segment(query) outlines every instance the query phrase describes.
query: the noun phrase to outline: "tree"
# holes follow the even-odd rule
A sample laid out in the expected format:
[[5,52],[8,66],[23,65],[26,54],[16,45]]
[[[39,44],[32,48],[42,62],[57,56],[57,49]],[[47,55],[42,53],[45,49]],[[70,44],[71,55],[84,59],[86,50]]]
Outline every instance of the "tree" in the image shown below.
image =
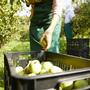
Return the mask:
[[26,21],[22,16],[21,18],[17,17],[14,16],[14,13],[19,9],[20,5],[20,1],[18,0],[14,0],[13,4],[8,3],[7,0],[0,0],[0,47],[10,40],[16,38],[20,39],[19,38],[23,36],[21,34],[25,31],[25,27],[24,29],[23,27],[26,22]]
[[74,36],[77,36],[82,38],[85,37],[89,38],[90,36],[90,2],[82,4],[81,5],[79,10],[79,14],[78,12],[73,20],[73,26]]

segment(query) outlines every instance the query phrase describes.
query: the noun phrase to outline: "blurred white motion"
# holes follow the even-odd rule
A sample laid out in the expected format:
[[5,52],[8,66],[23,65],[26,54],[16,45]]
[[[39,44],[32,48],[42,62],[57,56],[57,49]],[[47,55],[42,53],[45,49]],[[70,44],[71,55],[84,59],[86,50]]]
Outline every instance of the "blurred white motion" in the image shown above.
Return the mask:
[[22,17],[23,16],[30,17],[31,13],[30,9],[31,11],[31,5],[28,7],[27,7],[25,2],[23,1],[21,1],[21,6],[19,10],[17,10],[17,11],[14,15],[14,16],[18,16]]

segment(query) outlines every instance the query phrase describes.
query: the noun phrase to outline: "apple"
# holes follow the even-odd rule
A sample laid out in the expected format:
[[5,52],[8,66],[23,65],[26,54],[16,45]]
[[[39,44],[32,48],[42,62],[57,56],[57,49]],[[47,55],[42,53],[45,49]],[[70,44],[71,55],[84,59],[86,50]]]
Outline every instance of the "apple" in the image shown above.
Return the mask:
[[49,72],[45,69],[41,69],[40,74],[47,74]]
[[40,45],[44,48],[45,48],[47,44],[45,39],[44,38],[41,42],[40,40]]
[[31,73],[35,73],[36,74],[40,73],[41,69],[41,65],[39,61],[40,60],[35,60],[31,61],[31,62],[29,66],[29,70],[30,68]]
[[31,61],[29,61],[27,65],[24,69],[24,73],[27,74],[31,73],[30,67]]
[[54,73],[63,72],[63,71],[60,67],[56,66],[52,66],[49,71],[50,73]]
[[57,90],[63,90],[62,87],[58,87],[60,88]]
[[61,88],[61,90],[72,90],[73,86],[73,81],[65,81],[61,83],[59,88]]
[[28,76],[36,76],[36,74],[35,73],[32,73],[28,74]]
[[53,65],[52,62],[48,61],[43,61],[45,62],[41,62],[42,68],[42,69],[46,69],[48,72],[49,70]]
[[23,71],[23,67],[22,66],[18,66],[15,68],[16,72],[17,73],[18,73],[22,71]]
[[19,75],[24,75],[24,71],[22,70],[24,70],[22,66],[17,66],[15,69],[16,73]]
[[74,88],[76,89],[83,88],[87,86],[88,86],[88,84],[87,80],[81,79],[83,80],[76,80],[74,84]]

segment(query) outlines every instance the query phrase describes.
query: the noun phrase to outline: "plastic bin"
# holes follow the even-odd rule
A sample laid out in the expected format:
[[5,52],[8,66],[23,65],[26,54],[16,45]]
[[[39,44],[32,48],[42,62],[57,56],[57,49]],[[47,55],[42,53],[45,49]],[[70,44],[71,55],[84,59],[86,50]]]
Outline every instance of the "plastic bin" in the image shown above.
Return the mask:
[[85,57],[85,58],[89,58],[89,49],[90,51],[89,46],[89,39],[88,38],[82,39],[84,38],[79,39],[81,38],[77,39],[71,39],[67,40],[67,54],[78,56]]
[[[74,56],[62,54],[58,54],[49,52],[41,52],[43,53],[39,52],[17,52],[15,53],[4,53],[4,65],[5,81],[5,90],[59,90],[57,89],[58,87],[58,83],[61,83],[62,81],[73,80],[83,79],[90,78],[90,59],[82,58]],[[15,66],[16,68],[17,64],[19,64],[24,67],[25,67],[29,60],[35,59],[36,58],[37,58],[41,61],[48,60],[46,61],[50,61],[56,65],[60,67],[64,70],[65,70],[64,72],[52,74],[47,74],[39,75],[28,77],[17,75],[15,71]],[[79,90],[90,90],[90,86],[86,87]]]

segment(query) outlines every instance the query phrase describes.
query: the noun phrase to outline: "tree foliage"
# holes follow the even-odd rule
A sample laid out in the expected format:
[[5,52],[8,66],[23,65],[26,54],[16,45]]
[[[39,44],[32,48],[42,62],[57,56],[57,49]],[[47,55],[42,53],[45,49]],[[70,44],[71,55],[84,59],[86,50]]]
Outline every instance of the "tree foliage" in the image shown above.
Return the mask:
[[83,4],[80,6],[79,11],[76,15],[74,19],[73,20],[73,26],[74,36],[76,36],[80,38],[86,37],[89,38],[90,36],[90,1],[89,3]]
[[15,39],[13,38],[19,39],[20,39],[20,38],[25,30],[23,29],[25,29],[24,26],[25,22],[26,24],[25,17],[23,18],[22,16],[22,18],[15,16],[14,17],[15,12],[19,9],[20,5],[20,0],[14,0],[13,5],[12,5],[9,3],[7,3],[7,0],[0,0],[0,47],[10,40],[11,39]]

